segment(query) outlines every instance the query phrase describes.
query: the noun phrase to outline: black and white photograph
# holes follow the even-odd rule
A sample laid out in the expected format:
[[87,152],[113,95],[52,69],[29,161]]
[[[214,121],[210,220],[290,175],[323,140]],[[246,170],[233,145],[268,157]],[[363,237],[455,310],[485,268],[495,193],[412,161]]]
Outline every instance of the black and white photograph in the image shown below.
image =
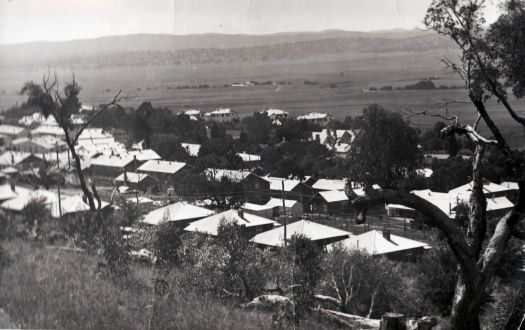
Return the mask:
[[0,0],[0,329],[125,329],[256,330],[260,329],[517,330],[525,328],[525,0]]

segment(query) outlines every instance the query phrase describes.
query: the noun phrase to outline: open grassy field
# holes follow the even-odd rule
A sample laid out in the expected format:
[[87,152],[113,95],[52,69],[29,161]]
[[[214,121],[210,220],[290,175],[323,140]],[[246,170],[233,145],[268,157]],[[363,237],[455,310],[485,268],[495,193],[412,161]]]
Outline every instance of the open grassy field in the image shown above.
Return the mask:
[[[243,115],[249,114],[267,107],[277,107],[287,110],[294,116],[313,111],[333,113],[339,120],[349,116],[357,116],[367,104],[378,103],[401,112],[426,110],[444,113],[443,98],[466,102],[467,96],[463,89],[445,90],[363,92],[366,88],[386,86],[401,87],[427,77],[439,77],[433,82],[437,85],[455,86],[462,85],[453,73],[444,69],[439,58],[456,55],[448,51],[404,52],[376,54],[350,53],[313,56],[292,61],[246,62],[234,64],[171,65],[97,69],[73,66],[52,68],[62,81],[69,80],[73,71],[82,88],[81,99],[86,104],[94,104],[108,100],[120,89],[129,97],[122,104],[134,107],[145,101],[150,101],[156,107],[167,107],[176,111],[188,108],[197,108],[207,111],[220,106],[231,107]],[[24,100],[17,92],[25,81],[33,80],[40,81],[48,67],[0,67],[0,109],[4,110]],[[520,147],[518,140],[524,136],[523,130],[508,120],[506,112],[495,102],[489,101],[488,107],[496,120],[515,147]],[[449,106],[450,112],[458,115],[461,120],[471,124],[475,119],[476,113],[470,104],[455,104]],[[410,120],[424,130],[436,123],[436,118],[415,117]],[[233,82],[244,82],[249,80],[272,81],[276,84],[241,87],[230,87]],[[179,86],[207,84],[210,88],[192,89],[180,89]],[[520,110],[525,109],[525,102],[512,100]],[[305,79],[318,84],[305,84]]]

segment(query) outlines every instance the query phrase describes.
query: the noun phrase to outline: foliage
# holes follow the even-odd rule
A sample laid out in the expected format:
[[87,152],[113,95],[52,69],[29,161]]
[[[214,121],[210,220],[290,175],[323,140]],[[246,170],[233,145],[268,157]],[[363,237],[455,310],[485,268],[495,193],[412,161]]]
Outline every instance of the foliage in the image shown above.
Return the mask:
[[362,118],[364,123],[363,132],[359,134],[352,146],[349,158],[350,170],[350,179],[357,182],[376,183],[383,187],[391,186],[394,181],[402,179],[414,172],[419,163],[420,153],[418,149],[419,138],[418,132],[405,121],[400,114],[392,112],[378,105],[371,105],[364,109]]
[[22,212],[21,223],[28,236],[33,238],[37,238],[38,234],[39,226],[43,223],[50,219],[50,213],[46,205],[46,200],[43,196],[42,198],[31,199],[23,209]]
[[131,259],[130,254],[130,247],[126,238],[124,238],[119,226],[114,224],[104,230],[104,237],[102,241],[103,252],[103,256],[105,260],[105,265],[111,274],[118,279],[121,279],[128,276],[130,263]]
[[181,245],[181,237],[182,229],[169,222],[164,222],[158,226],[155,239],[153,245],[153,251],[157,259],[157,263],[160,265],[176,265],[179,260],[179,249]]

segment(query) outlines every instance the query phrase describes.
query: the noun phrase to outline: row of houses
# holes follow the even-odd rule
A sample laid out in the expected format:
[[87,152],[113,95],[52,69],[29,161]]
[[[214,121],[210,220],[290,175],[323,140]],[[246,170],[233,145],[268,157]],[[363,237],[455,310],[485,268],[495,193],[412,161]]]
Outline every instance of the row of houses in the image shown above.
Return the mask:
[[[230,108],[217,108],[216,110],[206,113],[196,109],[189,109],[182,112],[188,116],[193,120],[203,119],[208,121],[223,122],[230,122],[236,119],[239,119],[239,114]],[[304,120],[312,124],[316,124],[321,126],[325,126],[336,118],[333,115],[325,113],[313,112],[297,117],[298,120]],[[273,108],[269,108],[260,112],[267,115],[272,120],[275,125],[280,125],[283,123],[280,121],[289,117],[289,113],[283,110]]]
[[[162,207],[150,212],[142,217],[142,222],[147,225],[156,225],[168,224],[181,227],[186,231],[207,235],[213,237],[217,236],[221,225],[234,223],[238,225],[254,244],[263,247],[282,247],[295,235],[305,236],[320,246],[325,247],[329,250],[339,247],[354,250],[361,250],[371,255],[376,256],[384,255],[394,259],[407,259],[418,255],[431,248],[428,244],[393,235],[388,231],[381,231],[374,230],[358,235],[354,235],[350,232],[302,219],[292,221],[285,225],[275,221],[272,214],[256,214],[248,212],[245,207],[238,210],[233,209],[218,213],[208,209],[183,202],[179,202]],[[276,199],[275,204],[279,205],[282,201]]]

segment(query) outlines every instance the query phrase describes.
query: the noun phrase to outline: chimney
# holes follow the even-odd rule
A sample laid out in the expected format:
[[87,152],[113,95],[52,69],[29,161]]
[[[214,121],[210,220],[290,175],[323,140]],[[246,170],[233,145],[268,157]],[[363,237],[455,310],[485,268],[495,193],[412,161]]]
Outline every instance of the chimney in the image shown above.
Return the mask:
[[13,192],[16,192],[16,187],[14,182],[12,182],[10,183],[11,189]]
[[383,230],[382,233],[383,233],[383,237],[387,240],[389,241],[391,240],[390,235],[391,234],[389,230]]

